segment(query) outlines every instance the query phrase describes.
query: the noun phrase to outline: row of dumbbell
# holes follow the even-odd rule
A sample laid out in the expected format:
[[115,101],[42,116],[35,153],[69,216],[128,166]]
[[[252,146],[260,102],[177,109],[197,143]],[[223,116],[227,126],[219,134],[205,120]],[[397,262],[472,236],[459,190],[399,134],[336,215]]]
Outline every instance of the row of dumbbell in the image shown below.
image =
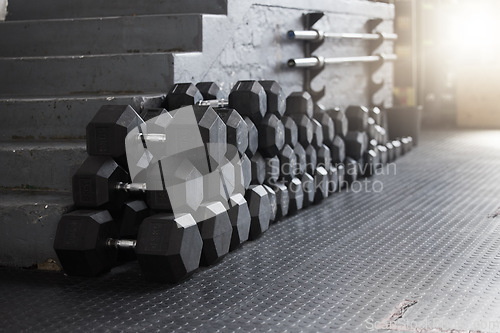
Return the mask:
[[[251,170],[254,171],[250,173],[252,178],[250,182],[251,183],[257,184],[266,182],[274,187],[274,188],[267,186],[263,187],[258,185],[254,185],[247,193],[247,197],[253,198],[254,196],[258,200],[250,200],[250,207],[249,211],[254,209],[255,213],[252,215],[257,215],[256,218],[251,217],[252,220],[262,220],[262,215],[267,216],[266,212],[270,210],[270,215],[269,219],[273,217],[275,218],[283,215],[283,207],[277,207],[280,205],[278,203],[286,201],[282,199],[287,196],[282,194],[285,189],[289,190],[291,186],[294,190],[293,192],[301,192],[297,189],[301,189],[304,187],[298,183],[299,179],[297,177],[293,177],[288,171],[288,175],[282,176],[277,176],[274,170],[281,168],[276,168],[276,160],[281,161],[286,160],[287,162],[291,158],[293,159],[292,155],[295,155],[295,151],[300,150],[295,148],[300,147],[300,143],[294,139],[294,134],[290,134],[291,133],[299,132],[297,134],[297,138],[300,132],[293,129],[292,122],[285,120],[285,124],[289,123],[286,131],[280,131],[284,134],[285,132],[289,134],[288,136],[290,138],[287,141],[285,149],[281,148],[281,150],[278,148],[280,144],[276,145],[275,143],[281,141],[279,133],[280,133],[278,122],[274,118],[280,119],[281,117],[283,120],[282,114],[277,113],[280,115],[275,117],[265,115],[262,119],[261,123],[258,123],[260,129],[265,128],[270,129],[278,127],[278,131],[273,132],[278,132],[270,135],[262,135],[262,131],[259,137],[259,143],[263,142],[260,152],[252,151],[252,149],[248,150],[248,146],[244,149],[240,146],[236,145],[240,154],[244,151],[252,156],[251,163],[250,163],[252,167]],[[96,155],[103,155],[107,154],[111,155],[120,160],[122,156],[117,155],[116,152],[108,153],[117,147],[105,147],[106,145],[102,143],[108,143],[112,141],[108,140],[102,139],[102,128],[107,126],[107,130],[111,130],[112,128],[117,126],[117,120],[123,120],[126,110],[121,109],[120,112],[115,112],[116,114],[113,119],[115,119],[113,122],[109,120],[112,113],[112,107],[107,107],[105,111],[99,113],[89,125],[90,131],[91,133],[93,128],[99,128],[101,135],[101,141],[97,140],[93,141],[98,143],[93,146],[92,142],[92,138],[96,138],[98,136],[88,136],[89,144],[89,153]],[[102,178],[103,173],[101,171],[102,169],[111,170],[120,170],[118,164],[108,158],[100,157],[91,157],[83,164],[81,169],[85,172],[77,172],[77,174],[87,173],[86,177],[87,176],[94,174]],[[223,137],[220,135],[209,135],[214,134],[210,132],[212,128],[220,128],[220,126],[216,127],[208,126],[206,125],[213,125],[213,122],[210,124],[207,123],[207,119],[206,114],[210,113],[208,105],[200,105],[203,103],[195,102],[202,108],[203,112],[195,112],[199,115],[197,118],[198,124],[197,124],[200,128],[204,128],[208,134],[205,139],[205,141],[211,140],[206,138],[218,138]],[[232,110],[224,110],[221,108],[218,109],[219,118],[225,119],[224,123],[229,127],[236,133],[240,131],[237,126],[230,127],[232,126],[227,124],[235,124],[242,123],[237,114]],[[82,188],[78,189],[78,185],[77,184],[75,191],[75,203],[79,206],[84,207],[88,207],[88,204],[82,203],[81,198],[85,197],[88,198],[93,196],[87,193],[84,195],[80,195],[82,192]],[[320,159],[324,159],[329,154],[325,154],[324,149],[327,146],[321,145],[320,147],[318,138],[320,135],[318,131],[314,132],[313,130],[313,137],[315,137],[316,146],[319,147],[318,150],[320,157]],[[108,191],[108,198],[106,199],[108,203],[115,202],[119,202],[123,200],[111,199],[111,198],[120,192],[124,193],[124,192],[117,190],[118,186],[110,186],[109,182],[107,188],[113,188],[113,191]],[[121,189],[127,189],[127,186],[124,186],[125,182],[123,181],[127,176],[115,178],[116,172],[114,171],[109,174],[114,176],[108,178],[112,183],[121,184]],[[182,90],[177,85],[167,97],[167,104],[173,104],[172,100],[175,100],[174,95],[177,99],[181,94],[178,92]],[[257,235],[259,234],[267,228],[266,222],[262,223],[262,221],[256,221],[254,230],[258,230]],[[220,244],[211,244],[211,246],[205,246],[205,244],[210,242],[203,238],[203,247],[207,247],[207,255],[209,248],[214,248],[217,253],[217,247],[225,247]],[[241,231],[237,229],[239,224],[241,226],[242,222],[238,224],[238,219],[234,219],[236,220],[232,223],[232,228],[233,240],[234,238],[234,234]],[[310,148],[308,145],[308,149],[302,149],[305,151],[309,151],[309,153],[306,153],[306,160],[312,161],[313,150],[316,153],[314,148]],[[298,100],[307,101],[307,96],[304,94],[293,94],[288,98],[292,97]],[[224,251],[211,256],[216,259],[214,260],[204,261],[209,264],[214,261],[221,257],[224,253]],[[308,122],[300,115],[291,117],[296,118],[297,122],[300,124],[301,121],[307,124]],[[316,188],[319,182],[310,175],[309,182],[310,184],[314,184]],[[137,189],[144,190],[145,186],[129,186],[127,190]],[[322,161],[324,162],[320,164],[324,164],[323,168],[325,171],[329,168],[332,169],[330,163]],[[248,169],[248,162],[240,163],[241,169]],[[150,199],[150,205],[155,206],[155,203],[160,202],[156,199]],[[147,197],[155,197],[154,194],[159,191],[149,191],[146,193],[151,195]],[[104,147],[106,148],[96,154],[94,148],[96,146],[101,149]],[[277,155],[271,156],[273,151],[278,151],[279,156],[280,158],[276,159]],[[181,273],[179,274],[175,274],[169,273],[163,275],[181,276],[185,275]],[[106,242],[110,244],[115,244],[112,246],[119,246],[116,244],[121,244],[122,247],[124,243]],[[99,207],[104,206],[96,202],[91,205],[92,206]],[[249,142],[256,139],[254,135],[252,140],[251,134],[248,135]],[[245,206],[244,200],[240,194],[239,203],[243,202],[243,206]],[[227,136],[227,140],[231,142],[229,131],[229,129],[226,134]],[[192,85],[186,85],[189,89],[184,90],[186,91],[193,90]],[[262,198],[266,196],[266,192],[271,200],[266,200]],[[149,243],[152,241],[148,240],[149,241],[143,241],[138,243],[143,244]],[[307,170],[302,170],[303,174],[302,177],[306,176],[307,181],[307,173],[303,172]],[[79,177],[75,177],[74,183],[78,184],[82,181],[75,181],[75,179],[79,179]],[[132,121],[133,127],[137,127],[137,122]],[[275,204],[265,204],[266,201],[275,202]],[[160,209],[164,208],[169,209],[169,207],[161,207],[161,205],[155,209]],[[306,117],[309,109],[306,106],[305,111]],[[249,119],[244,119],[245,123],[250,124]],[[243,157],[240,161],[246,159],[247,155],[241,155]],[[127,125],[127,129],[126,133],[130,133],[129,128],[131,127]],[[123,176],[124,170],[117,172]],[[128,213],[123,216],[133,216],[133,214]],[[312,139],[310,143],[308,138],[306,141],[301,141],[311,144]],[[235,200],[233,197],[233,207],[237,206],[234,202]],[[309,121],[313,122],[313,118],[308,117]],[[152,113],[150,109],[149,112],[151,114],[155,114],[158,110]],[[264,163],[264,168],[262,168],[263,163],[262,162],[263,160],[268,163]],[[306,130],[306,138],[310,131]],[[265,121],[266,116],[271,121]],[[252,201],[258,202],[252,206]],[[122,231],[125,224],[122,221]],[[323,133],[325,127],[321,126],[322,131]],[[115,134],[117,131],[108,131]],[[293,154],[290,154],[293,145]],[[132,206],[129,202],[126,207]],[[213,92],[213,84],[211,84],[211,89]],[[210,117],[213,119],[217,120],[217,117]],[[216,145],[218,149],[220,150],[220,145]],[[209,105],[215,105],[212,101]],[[120,122],[119,126],[122,126],[123,122]],[[260,155],[266,156],[266,160]],[[213,207],[209,210],[213,211],[215,209]],[[107,151],[107,153],[103,154],[102,151]],[[98,192],[107,192],[107,191],[102,190]],[[156,269],[149,269],[150,271],[154,271]],[[106,118],[103,125],[103,118]],[[217,156],[217,149],[214,155]],[[294,198],[292,198],[291,202],[294,202]],[[268,219],[265,216],[263,219],[264,220]],[[138,247],[136,251],[141,251]],[[234,122],[235,117],[238,121]],[[310,188],[307,192],[311,193]],[[225,206],[226,210],[228,209],[227,205]],[[133,218],[129,218],[129,220],[134,220]],[[131,244],[129,241],[129,243],[125,242],[125,244]],[[120,108],[114,107],[115,110]],[[251,86],[255,88],[255,84]],[[175,92],[177,92],[177,96],[175,96]],[[267,98],[269,101],[269,93]],[[96,120],[100,119],[100,123]],[[308,198],[312,198],[311,194]],[[263,210],[265,214],[261,214]],[[233,119],[233,122],[228,121]],[[298,174],[300,174],[300,167],[299,170]],[[285,108],[286,111],[290,110]],[[186,95],[184,92],[184,98]],[[277,97],[276,100],[280,100]],[[295,113],[291,113],[292,116]],[[111,164],[114,167],[110,167]],[[187,167],[184,164],[183,167]],[[242,172],[243,175],[246,172]],[[307,183],[305,181],[301,183]],[[266,190],[264,193],[263,190],[264,189]],[[282,203],[281,206],[285,206]],[[148,223],[144,224],[148,226]],[[212,239],[213,237],[213,231],[212,233]],[[61,238],[67,238],[66,236]],[[184,271],[188,271],[185,268]],[[126,184],[129,185],[134,185],[132,184]],[[145,115],[146,119],[148,117]],[[261,139],[264,137],[266,139]],[[323,176],[325,175],[323,171]],[[143,238],[145,237],[143,233]],[[151,237],[146,237],[147,239]],[[141,257],[138,255],[139,259]],[[151,202],[154,202],[152,205]],[[261,170],[265,170],[264,172]],[[264,177],[262,176],[264,173]],[[308,201],[306,198],[306,202]],[[211,242],[213,243],[213,239]],[[228,168],[224,169],[227,170]]]

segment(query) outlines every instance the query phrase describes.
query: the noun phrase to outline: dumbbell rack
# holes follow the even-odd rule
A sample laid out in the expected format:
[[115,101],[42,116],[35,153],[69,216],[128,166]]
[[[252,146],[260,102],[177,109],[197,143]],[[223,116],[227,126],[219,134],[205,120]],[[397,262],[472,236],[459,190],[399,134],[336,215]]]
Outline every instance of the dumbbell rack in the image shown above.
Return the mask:
[[289,31],[287,36],[291,39],[303,40],[303,45],[305,58],[300,59],[291,59],[287,62],[289,67],[304,67],[304,75],[303,90],[309,92],[315,102],[318,102],[326,93],[325,85],[321,90],[315,91],[311,85],[312,80],[323,71],[325,64],[334,64],[356,62],[370,63],[370,78],[368,90],[373,106],[378,106],[373,101],[373,96],[385,85],[384,81],[376,82],[373,79],[374,75],[386,61],[392,61],[398,59],[395,54],[384,55],[386,54],[353,57],[331,58],[318,57],[313,55],[314,51],[320,47],[324,42],[326,38],[361,39],[370,41],[370,53],[372,53],[386,40],[396,40],[398,35],[376,32],[376,27],[384,21],[378,18],[368,20],[365,25],[369,33],[325,33],[313,29],[313,26],[324,16],[324,12],[312,12],[303,14],[302,18],[305,31],[301,31],[296,34],[294,31]]

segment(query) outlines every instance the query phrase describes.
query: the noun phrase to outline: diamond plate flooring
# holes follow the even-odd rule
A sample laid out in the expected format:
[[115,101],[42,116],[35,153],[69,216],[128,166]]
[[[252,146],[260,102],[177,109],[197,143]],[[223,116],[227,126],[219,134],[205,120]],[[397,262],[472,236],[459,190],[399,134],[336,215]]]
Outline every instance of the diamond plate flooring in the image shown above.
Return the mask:
[[99,278],[76,278],[57,273],[22,269],[0,268],[0,332],[25,331],[169,331],[221,332],[232,331],[329,331],[383,331],[454,332],[465,331],[500,332],[500,217],[495,217],[500,205],[500,131],[425,131],[418,147],[368,182],[359,184],[274,225],[263,236],[228,255],[217,265],[199,270],[191,278],[177,285],[155,284],[142,280],[137,263],[126,264]]

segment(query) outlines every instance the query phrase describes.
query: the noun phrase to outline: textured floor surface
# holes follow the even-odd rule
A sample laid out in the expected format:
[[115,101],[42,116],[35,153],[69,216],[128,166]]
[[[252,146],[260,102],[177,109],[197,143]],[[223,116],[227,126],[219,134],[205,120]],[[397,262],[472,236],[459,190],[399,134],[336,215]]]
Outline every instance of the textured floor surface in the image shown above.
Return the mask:
[[275,225],[258,240],[246,244],[213,267],[202,269],[184,283],[173,286],[148,283],[142,279],[136,263],[120,267],[100,278],[71,278],[59,273],[0,268],[0,331],[10,332],[23,331],[203,331],[340,331],[401,330],[425,332],[467,331],[500,332],[500,217],[495,217],[500,205],[500,131],[424,132],[419,147],[367,183],[362,183]]

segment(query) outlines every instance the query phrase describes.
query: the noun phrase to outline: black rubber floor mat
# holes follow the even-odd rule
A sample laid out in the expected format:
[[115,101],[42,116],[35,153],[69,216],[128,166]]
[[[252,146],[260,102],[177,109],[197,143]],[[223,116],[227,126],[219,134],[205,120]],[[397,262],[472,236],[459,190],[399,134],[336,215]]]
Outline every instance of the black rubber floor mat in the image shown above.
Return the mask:
[[500,333],[500,217],[493,217],[500,206],[500,131],[444,131],[424,133],[419,147],[367,183],[335,195],[323,202],[276,224],[258,240],[246,244],[216,265],[199,271],[189,279],[175,286],[148,283],[142,279],[136,263],[126,264],[99,278],[75,278],[56,273],[0,268],[0,331],[166,331],[325,331],[414,330],[425,331],[477,330]]

